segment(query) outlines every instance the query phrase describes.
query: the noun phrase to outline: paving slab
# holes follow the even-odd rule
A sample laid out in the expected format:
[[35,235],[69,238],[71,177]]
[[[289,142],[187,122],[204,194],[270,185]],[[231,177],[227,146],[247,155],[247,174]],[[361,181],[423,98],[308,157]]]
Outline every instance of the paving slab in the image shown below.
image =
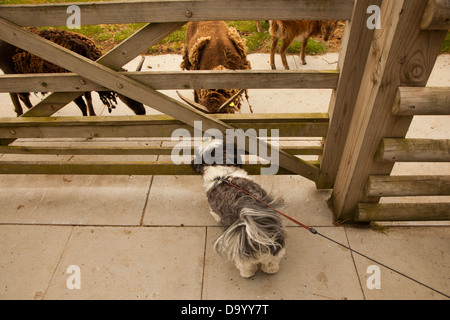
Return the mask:
[[[108,228],[75,227],[44,299],[140,299],[144,300],[175,299],[201,299],[201,294],[204,252],[206,228]],[[80,289],[68,289],[67,280],[71,275],[66,272],[71,265],[79,266],[80,284]]]
[[7,225],[0,225],[0,241],[2,245],[0,247],[0,300],[13,300],[17,299],[36,300],[41,300],[43,299],[73,228],[69,227],[41,226]]
[[[159,176],[152,177],[68,176],[29,176],[1,175],[0,180],[0,242],[0,299],[243,299],[441,299],[441,297],[388,271],[381,269],[381,290],[369,290],[366,285],[369,275],[366,269],[372,264],[336,245],[287,223],[287,254],[277,275],[269,276],[259,272],[252,279],[242,279],[232,263],[224,261],[213,252],[212,247],[221,230],[210,215],[201,177]],[[254,178],[268,190],[284,197],[288,206],[284,211],[308,225],[315,226],[323,233],[449,294],[449,228],[390,228],[387,234],[365,229],[334,226],[332,214],[326,203],[330,191],[318,191],[313,183],[300,177],[266,177]],[[255,113],[294,112],[327,112],[331,90],[249,90],[250,101]],[[408,138],[450,139],[448,117],[415,117]],[[297,54],[288,58],[293,70],[332,70],[336,68],[337,54],[307,58],[308,66],[300,66]],[[397,164],[393,174],[445,174],[450,172],[449,164]],[[181,55],[148,56],[143,71],[180,70]],[[450,55],[441,55],[427,86],[449,86],[449,74]],[[67,285],[67,268],[71,265],[80,266],[82,285],[81,290],[68,290]],[[32,159],[66,161],[89,160],[108,161],[104,156],[39,156]],[[15,117],[9,95],[0,93],[0,117]],[[269,56],[256,54],[249,57],[254,70],[269,70]],[[82,115],[73,103],[56,115]],[[120,104],[111,116],[134,114],[125,105]],[[100,102],[97,95],[93,94],[97,114],[110,115]],[[29,156],[0,155],[1,160],[28,160]],[[135,139],[123,139],[123,145],[145,145],[146,141]],[[119,141],[94,141],[76,141],[82,145],[88,143],[113,145]],[[174,90],[161,92],[179,100]],[[134,70],[139,58],[130,63],[129,70]],[[147,114],[159,114],[150,107],[146,107]],[[24,139],[19,139],[15,145],[30,144]],[[193,90],[185,90],[184,95],[192,97]],[[134,160],[142,158],[125,156],[120,159]],[[55,145],[71,142],[52,140]],[[282,65],[277,54],[277,65],[281,71]],[[34,102],[40,101],[40,96],[32,96]],[[244,103],[242,113],[250,112]],[[160,141],[153,140],[151,145],[159,145]]]
[[[216,226],[217,224],[210,214],[210,210],[202,178],[198,176],[155,176],[152,185],[150,194],[143,221],[143,225],[199,226],[197,225]],[[327,201],[331,195],[331,191],[324,191],[316,190],[314,183],[297,176],[278,177],[266,176],[254,176],[253,179],[276,197],[282,197],[286,204],[284,212],[292,217],[312,226],[333,226],[333,214],[328,206]],[[292,222],[287,221],[286,225],[293,225]]]
[[19,224],[58,224],[81,225],[139,225],[146,202],[146,198],[152,178],[148,176],[104,176],[40,175],[3,175],[0,179],[0,200],[2,204],[0,219],[0,223]]
[[[274,275],[267,275],[259,270],[254,277],[247,279],[241,278],[238,271],[231,262],[225,261],[214,252],[212,246],[221,233],[221,228],[208,228],[205,270],[203,290],[203,298],[224,300],[228,299],[243,300],[333,300],[364,299],[363,295],[350,252],[317,236],[312,235],[306,230],[296,227],[287,229],[286,254],[280,265],[280,271]],[[337,228],[323,227],[321,231],[325,234],[343,243],[347,243],[344,228]]]
[[155,176],[153,180],[146,210],[144,214],[143,225],[164,226],[215,226],[216,222],[209,213],[209,207],[201,176]]
[[[437,227],[429,228],[391,228],[384,232],[379,232],[368,229],[346,227],[349,242],[352,248],[371,257],[376,260],[417,280],[445,294],[450,295],[450,235],[449,228],[441,228]],[[367,282],[373,283],[374,279],[369,279],[374,272],[367,272],[369,267],[377,264],[354,254],[354,259],[363,290],[365,298],[369,300],[379,300],[383,299],[392,300],[436,300],[446,298],[416,283],[380,266],[380,289],[368,290]]]

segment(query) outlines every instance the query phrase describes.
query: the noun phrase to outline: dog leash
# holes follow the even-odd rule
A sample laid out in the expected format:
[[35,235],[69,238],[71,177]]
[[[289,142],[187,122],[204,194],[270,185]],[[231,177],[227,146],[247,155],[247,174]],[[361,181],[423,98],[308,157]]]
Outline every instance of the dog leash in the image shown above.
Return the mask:
[[397,270],[382,263],[343,244],[324,235],[319,232],[314,228],[308,226],[285,214],[278,210],[261,200],[257,198],[247,191],[234,184],[228,179],[221,177],[217,179],[217,180],[227,184],[232,187],[236,188],[262,204],[273,210],[282,216],[294,223],[305,229],[314,235],[320,236],[327,240],[332,242],[356,254],[381,266],[391,271],[412,281],[424,287],[449,299],[450,299],[450,295],[448,295],[429,286]]

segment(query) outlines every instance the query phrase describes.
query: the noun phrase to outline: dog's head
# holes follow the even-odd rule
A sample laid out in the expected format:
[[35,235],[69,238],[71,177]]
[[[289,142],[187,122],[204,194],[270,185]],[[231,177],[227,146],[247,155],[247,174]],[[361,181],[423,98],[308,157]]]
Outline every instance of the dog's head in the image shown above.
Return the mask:
[[203,174],[207,166],[232,166],[242,168],[242,164],[241,155],[245,154],[244,150],[239,149],[233,144],[226,144],[223,140],[215,139],[207,142],[203,142],[201,147],[195,150],[194,158],[191,165],[196,173]]

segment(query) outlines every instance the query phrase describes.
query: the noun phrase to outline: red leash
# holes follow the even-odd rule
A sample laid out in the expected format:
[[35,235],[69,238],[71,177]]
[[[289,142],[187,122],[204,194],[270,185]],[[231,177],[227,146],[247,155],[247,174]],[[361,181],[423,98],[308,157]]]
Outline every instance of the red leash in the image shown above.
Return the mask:
[[262,204],[270,208],[284,217],[310,232],[315,235],[318,235],[346,249],[367,259],[392,271],[416,283],[449,299],[450,299],[450,295],[446,294],[431,287],[409,276],[394,269],[355,250],[328,237],[320,233],[315,229],[307,226],[274,208],[268,204],[257,198],[245,190],[235,185],[230,181],[224,178],[219,178],[219,180],[243,192]]
[[298,225],[314,234],[315,234],[319,233],[315,229],[305,225],[304,224],[285,214],[266,203],[259,199],[254,196],[245,190],[235,185],[228,180],[222,178],[221,181],[226,183],[231,186],[239,190],[248,195],[257,201],[270,208],[284,217]]

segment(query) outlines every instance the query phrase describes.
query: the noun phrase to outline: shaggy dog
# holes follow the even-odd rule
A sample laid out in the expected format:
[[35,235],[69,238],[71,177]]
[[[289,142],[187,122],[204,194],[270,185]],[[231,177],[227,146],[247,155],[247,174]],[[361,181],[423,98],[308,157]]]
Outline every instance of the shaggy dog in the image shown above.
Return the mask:
[[[235,265],[239,270],[242,277],[247,278],[252,277],[256,272],[260,263],[263,272],[273,274],[278,272],[280,261],[284,255],[285,234],[280,216],[272,209],[228,183],[239,187],[258,199],[274,208],[279,209],[283,203],[283,199],[275,199],[249,177],[246,171],[241,168],[239,154],[235,148],[230,152],[222,140],[214,140],[208,143],[203,143],[203,146],[196,151],[192,167],[198,173],[202,174],[212,215],[223,228],[224,232],[215,242],[214,249],[219,255],[233,261]],[[219,163],[214,163],[213,159],[224,159]]]

